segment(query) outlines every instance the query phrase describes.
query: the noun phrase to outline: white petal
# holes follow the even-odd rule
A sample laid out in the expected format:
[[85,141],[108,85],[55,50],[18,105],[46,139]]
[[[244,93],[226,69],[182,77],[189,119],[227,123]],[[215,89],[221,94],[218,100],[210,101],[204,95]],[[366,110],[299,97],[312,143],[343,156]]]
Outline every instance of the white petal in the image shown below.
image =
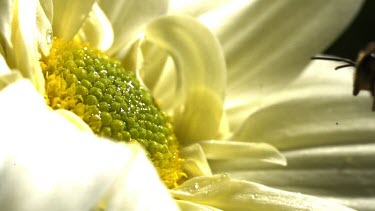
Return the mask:
[[375,197],[355,197],[347,196],[349,197],[333,198],[328,198],[331,200],[344,205],[347,206],[355,208],[357,210],[365,211],[369,211],[374,210],[375,206]]
[[272,166],[277,165],[285,166],[287,161],[285,157],[274,147],[268,144],[264,143],[250,143],[244,142],[222,141],[217,141],[212,140],[208,141],[203,141],[198,144],[201,145],[206,157],[209,161],[210,167],[214,173],[222,173],[235,171],[242,170],[249,170],[256,169],[260,167]]
[[70,0],[53,0],[53,30],[54,36],[62,38],[67,40],[71,40],[74,37],[81,27],[84,21],[87,17],[92,8],[92,7],[96,0],[86,0],[82,1]]
[[[43,96],[44,93],[44,78],[39,64],[40,54],[38,51],[40,36],[42,32],[38,34],[37,22],[38,14],[42,14],[40,9],[38,13],[39,2],[35,0],[30,1],[26,0],[19,0],[15,2],[14,0],[11,30],[11,41],[12,45],[6,46],[4,49],[7,63],[11,68],[15,68],[21,71],[22,75],[26,78],[29,78],[37,89]],[[38,21],[44,22],[45,19],[41,18]],[[44,23],[41,25],[45,26]]]
[[[3,56],[5,56],[5,51],[2,45],[0,43],[0,54]],[[1,43],[1,39],[0,41]]]
[[78,116],[74,113],[68,110],[63,109],[59,109],[59,110],[54,111],[58,114],[62,116],[72,124],[78,129],[82,131],[91,132],[93,132],[92,131],[88,124],[87,124]]
[[171,192],[175,198],[179,199],[207,205],[217,208],[230,211],[253,210],[353,210],[351,209],[329,201],[306,195],[274,189],[255,183],[232,179],[227,174],[210,177],[197,177],[189,180],[184,183],[175,190],[171,190]]
[[[175,127],[177,136],[185,143],[212,138],[218,135],[218,130],[222,115],[222,107],[224,95],[225,83],[225,65],[224,58],[219,43],[209,31],[197,21],[188,17],[166,16],[158,19],[148,25],[145,35],[145,39],[150,41],[169,51],[176,65],[176,69],[178,84],[176,96],[172,100],[176,103],[174,109]],[[163,104],[161,101],[161,106],[163,109]]]
[[197,176],[211,176],[212,174],[211,170],[204,152],[202,148],[199,144],[194,144],[180,149],[180,155],[184,160],[183,166],[185,174],[186,173],[189,179]]
[[52,23],[51,19],[47,16],[51,14],[45,14],[53,10],[52,3],[48,1],[46,1],[46,3],[43,8],[40,2],[37,9],[36,19],[37,17],[37,24],[38,44],[39,50],[44,56],[48,56],[49,54],[52,43],[53,35],[52,27]]
[[212,207],[199,204],[186,201],[180,200],[176,200],[180,209],[180,210],[185,211],[223,211]]
[[[150,162],[146,157],[142,150],[142,153],[134,154],[132,158],[133,162],[131,162],[126,166],[126,170],[120,175],[118,175],[118,181],[112,185],[113,189],[108,195],[112,196],[108,205],[108,211],[129,210],[158,210],[177,211],[178,209],[176,205],[170,196],[165,187],[159,179],[158,175]],[[136,145],[136,149],[140,150],[140,146]]]
[[[299,75],[304,66],[308,64],[310,57],[324,50],[345,28],[351,21],[359,9],[363,1],[335,0],[301,1],[297,0],[275,1],[270,0],[254,1],[241,1],[235,1],[201,17],[202,21],[216,32],[224,48],[228,69],[228,95],[226,107],[228,108],[228,117],[233,128],[239,126],[247,115],[249,107],[240,107],[246,104],[251,104],[254,100],[278,90],[292,81]],[[239,111],[234,109],[243,109],[240,117],[231,118]]]
[[43,10],[46,16],[51,23],[53,22],[53,0],[39,0],[39,3]]
[[303,75],[286,89],[267,98],[260,103],[260,107],[251,114],[233,138],[236,140],[249,140],[259,142],[267,142],[282,150],[298,148],[305,148],[311,146],[317,146],[337,144],[350,144],[372,142],[375,136],[375,121],[374,114],[371,110],[372,98],[364,93],[356,97],[352,96],[352,73],[353,69],[349,68],[341,71],[335,71],[333,68],[339,64],[328,62],[328,66],[324,66],[327,62],[322,62],[312,63]]
[[196,17],[209,11],[219,7],[223,5],[227,2],[233,1],[231,0],[171,0],[169,3],[169,8],[168,13],[177,14],[187,14]]
[[1,132],[0,146],[0,177],[2,185],[0,189],[0,202],[4,210],[16,211],[49,210],[88,210],[94,207],[106,195],[105,201],[108,205],[108,210],[116,210],[124,208],[146,210],[153,208],[161,210],[177,210],[165,187],[161,183],[155,171],[140,147],[114,143],[109,141],[98,138],[91,133],[81,132],[71,124],[59,115],[48,109],[44,102],[43,97],[38,94],[29,80],[20,80],[2,89],[0,93],[0,117],[0,128],[7,128]]
[[262,183],[270,186],[336,200],[360,210],[371,210],[375,208],[368,200],[374,197],[374,190],[375,184],[372,179],[375,175],[374,161],[375,147],[373,143],[375,135],[375,123],[374,114],[371,110],[372,98],[365,92],[356,97],[352,96],[353,68],[349,68],[338,71],[333,69],[341,63],[331,62],[313,62],[301,77],[280,93],[276,93],[259,104],[259,108],[250,115],[241,129],[235,136],[241,140],[267,141],[282,150],[288,161],[288,167],[280,168],[273,166],[234,170],[229,172],[233,177]]
[[[12,47],[11,36],[11,30],[12,32],[11,26],[13,18],[13,9],[15,0],[2,0],[4,1],[0,1],[0,15],[1,13],[0,22],[0,37],[3,42],[5,42],[5,45]],[[3,43],[0,44],[3,45]]]
[[[341,203],[360,210],[371,210],[375,208],[375,204],[370,202],[375,196],[375,185],[373,178],[375,175],[375,168],[374,164],[375,158],[375,143],[358,144],[316,147],[283,152],[288,161],[288,166],[284,168],[261,168],[243,171],[230,171],[231,175],[235,178],[258,182],[267,185],[280,188],[286,190],[300,192],[306,194],[337,200]],[[366,203],[358,203],[362,201]]]
[[203,149],[208,159],[216,160],[227,159],[256,159],[261,160],[266,162],[277,163],[281,165],[286,165],[286,161],[284,156],[274,147],[268,144],[264,143],[251,143],[243,142],[223,141],[219,141],[212,140],[206,141],[199,142]]
[[14,72],[16,71],[4,74],[2,72],[0,75],[1,75],[0,80],[0,90],[2,89],[11,83],[12,83],[20,79],[21,77],[22,79],[22,75],[18,72]]
[[[4,55],[0,55],[0,76],[4,75],[2,74],[7,74],[11,72],[11,71],[8,66],[3,56]],[[0,87],[0,89],[2,88],[4,87]]]
[[166,12],[168,2],[165,0],[148,0],[144,1],[134,0],[106,0],[104,1],[100,1],[99,4],[102,9],[107,16],[111,23],[114,31],[114,42],[112,46],[108,51],[109,54],[113,54],[126,46],[131,44],[143,30],[148,22],[154,18]]
[[83,42],[89,42],[90,46],[104,51],[110,48],[113,42],[114,37],[113,30],[111,24],[104,13],[96,3],[93,6],[92,10],[80,29],[79,34],[80,37]]
[[[168,54],[165,49],[163,49],[149,42],[145,41],[143,41],[140,48],[142,55],[144,61],[141,68],[139,70],[139,74],[145,84],[150,90],[154,91],[155,87],[158,83],[162,73],[167,61],[169,55]],[[174,87],[170,84],[169,85],[170,87]]]

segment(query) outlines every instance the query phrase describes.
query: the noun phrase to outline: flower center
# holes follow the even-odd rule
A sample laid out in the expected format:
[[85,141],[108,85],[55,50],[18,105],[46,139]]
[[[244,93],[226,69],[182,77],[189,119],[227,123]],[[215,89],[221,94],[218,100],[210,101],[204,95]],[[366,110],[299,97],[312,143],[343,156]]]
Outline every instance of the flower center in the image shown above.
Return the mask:
[[128,142],[137,141],[145,148],[163,180],[168,187],[174,187],[184,175],[181,169],[182,161],[179,157],[178,142],[174,134],[172,125],[167,115],[159,110],[153,101],[152,96],[140,84],[133,72],[124,70],[119,61],[109,57],[98,50],[92,49],[88,46],[72,41],[67,42],[59,39],[54,39],[49,57],[42,58],[41,63],[46,82],[46,102],[54,109],[65,109],[73,112],[89,125],[93,132],[101,136],[109,137],[115,140]]

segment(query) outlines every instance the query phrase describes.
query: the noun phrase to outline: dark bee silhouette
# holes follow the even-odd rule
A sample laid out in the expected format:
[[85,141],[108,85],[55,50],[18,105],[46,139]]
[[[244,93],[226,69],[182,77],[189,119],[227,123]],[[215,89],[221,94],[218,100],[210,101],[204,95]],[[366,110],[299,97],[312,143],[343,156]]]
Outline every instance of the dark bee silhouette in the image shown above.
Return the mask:
[[[338,66],[334,69],[336,70],[341,68],[350,67],[350,66],[355,67],[356,70],[354,75],[353,94],[356,97],[361,90],[366,90],[370,92],[373,97],[375,97],[375,50],[375,42],[370,42],[364,50],[360,51],[357,59],[355,62],[351,60],[337,57],[323,56],[318,56],[312,57],[312,59],[331,60],[336,61],[340,61],[346,64]],[[372,107],[372,110],[375,111],[375,98],[374,99]]]

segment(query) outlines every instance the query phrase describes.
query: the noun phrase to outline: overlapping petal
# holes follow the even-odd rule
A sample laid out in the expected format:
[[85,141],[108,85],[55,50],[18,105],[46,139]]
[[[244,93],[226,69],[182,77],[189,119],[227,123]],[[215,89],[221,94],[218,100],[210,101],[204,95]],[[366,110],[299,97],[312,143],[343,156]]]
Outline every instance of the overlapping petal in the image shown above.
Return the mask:
[[239,127],[250,112],[257,106],[253,101],[278,90],[296,78],[308,62],[310,57],[324,50],[350,22],[359,9],[362,1],[352,1],[348,0],[342,1],[334,0],[310,1],[306,2],[297,0],[279,1],[260,0],[262,1],[232,1],[218,9],[206,14],[201,17],[202,22],[214,30],[223,46],[225,53],[228,69],[228,95],[226,106],[231,127],[235,129]]
[[75,1],[77,0],[53,0],[53,36],[60,37],[67,40],[71,40],[77,33],[81,27],[83,23],[88,16],[96,0]]
[[92,10],[84,22],[81,28],[80,27],[79,35],[82,41],[90,43],[91,47],[99,49],[103,51],[109,49],[112,45],[114,38],[113,30],[111,24],[104,13],[99,6],[95,3],[92,8]]
[[207,206],[190,202],[186,201],[179,200],[175,201],[177,202],[180,209],[180,210],[187,211],[222,211],[222,210],[214,208],[214,207]]
[[173,196],[181,200],[186,200],[197,203],[204,204],[217,208],[230,211],[253,210],[353,210],[351,209],[329,201],[306,195],[274,189],[256,183],[233,179],[224,174],[211,177],[196,177],[186,182],[171,192]]
[[[3,210],[89,210],[95,207],[105,195],[105,203],[108,210],[131,209],[149,209],[178,210],[159,179],[156,172],[139,146],[126,146],[98,138],[91,133],[79,131],[74,125],[51,110],[46,106],[43,97],[38,94],[30,81],[20,79],[1,89],[0,96],[0,114],[2,118],[0,128],[8,128],[1,132],[2,137],[0,143],[0,175],[2,183],[0,190],[0,202]],[[16,72],[8,72],[12,75]]]
[[0,14],[2,14],[1,17],[0,25],[1,45],[4,46],[9,45],[7,46],[12,46],[11,37],[12,32],[11,24],[13,17],[13,13],[14,1],[8,0],[10,1],[1,1],[0,4]]
[[227,171],[244,170],[255,169],[259,167],[272,166],[284,166],[288,163],[286,159],[274,146],[264,143],[250,143],[246,142],[224,141],[219,141],[212,140],[206,141],[199,142],[205,155],[209,161],[210,167],[214,173],[222,173]]
[[238,140],[253,140],[270,143],[279,149],[286,150],[297,148],[304,148],[314,146],[319,146],[337,144],[351,144],[371,142],[375,136],[375,122],[374,115],[371,111],[372,98],[365,93],[361,93],[361,96],[356,97],[352,96],[352,68],[336,72],[333,68],[339,64],[331,62],[328,66],[324,63],[314,63],[307,69],[305,73],[287,88],[284,91],[276,93],[263,100],[257,110],[249,116],[239,131],[234,134],[234,138]]
[[[145,34],[145,39],[167,50],[170,54],[174,61],[177,78],[177,90],[176,94],[170,101],[174,102],[173,107],[176,133],[180,140],[186,143],[214,137],[218,135],[218,129],[220,125],[223,109],[224,94],[226,79],[226,72],[224,58],[219,43],[211,33],[197,21],[188,17],[170,16],[166,16],[158,19],[148,25]],[[160,106],[163,108],[163,101]]]
[[[39,39],[46,39],[48,34],[48,19],[46,19],[39,3],[39,1],[34,0],[30,1],[17,0],[13,1],[2,1],[2,11],[4,11],[4,16],[0,19],[2,34],[1,42],[3,54],[6,59],[8,65],[12,68],[16,68],[21,71],[23,76],[30,79],[41,94],[44,94],[44,81],[38,60],[40,59],[40,54],[37,49],[45,50],[43,42]],[[41,26],[38,29],[37,24]]]
[[286,190],[300,192],[334,200],[338,202],[360,210],[370,210],[373,205],[371,201],[375,196],[375,185],[372,180],[375,173],[375,169],[373,164],[375,147],[373,143],[375,135],[375,122],[374,115],[371,109],[372,99],[366,92],[356,97],[352,96],[353,68],[343,69],[339,71],[333,70],[339,63],[313,62],[304,74],[282,92],[270,96],[263,101],[255,112],[250,115],[243,126],[234,136],[239,140],[248,139],[270,143],[281,150],[288,161],[288,166],[283,168],[272,166],[243,169],[226,169],[233,177],[257,182]]
[[149,21],[158,16],[163,15],[167,10],[168,6],[168,1],[164,0],[148,0],[144,1],[134,0],[106,0],[104,1],[100,1],[99,4],[102,9],[107,16],[111,23],[114,31],[114,42],[111,48],[106,52],[112,55],[116,53],[120,50],[124,50],[124,48],[128,47],[138,38],[139,34],[143,31]]
[[338,203],[360,210],[372,210],[374,206],[373,200],[375,199],[375,184],[372,179],[375,175],[374,161],[375,147],[373,143],[368,144],[356,144],[337,146],[325,146],[289,151],[283,153],[288,160],[288,167],[280,168],[274,166],[270,167],[258,167],[241,171],[237,170],[229,171],[232,176],[238,179],[253,181],[273,187],[295,192],[317,196],[317,197],[329,199]]

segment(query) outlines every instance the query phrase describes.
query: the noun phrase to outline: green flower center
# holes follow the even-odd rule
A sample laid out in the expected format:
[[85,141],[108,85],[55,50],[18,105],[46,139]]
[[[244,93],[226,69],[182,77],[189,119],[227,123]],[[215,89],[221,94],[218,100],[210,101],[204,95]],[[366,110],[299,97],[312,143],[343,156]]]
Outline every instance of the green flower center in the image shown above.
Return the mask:
[[156,106],[151,95],[140,84],[133,72],[124,70],[120,62],[95,49],[91,49],[87,46],[73,41],[67,42],[59,39],[55,39],[49,56],[40,60],[46,82],[46,102],[54,109],[65,109],[73,112],[89,125],[93,132],[101,136],[109,137],[117,141],[131,142],[136,141],[145,148],[163,180],[168,187],[176,186],[177,182],[183,178],[184,174],[181,169],[182,161],[179,157],[178,142],[174,134],[172,125],[167,115]]

